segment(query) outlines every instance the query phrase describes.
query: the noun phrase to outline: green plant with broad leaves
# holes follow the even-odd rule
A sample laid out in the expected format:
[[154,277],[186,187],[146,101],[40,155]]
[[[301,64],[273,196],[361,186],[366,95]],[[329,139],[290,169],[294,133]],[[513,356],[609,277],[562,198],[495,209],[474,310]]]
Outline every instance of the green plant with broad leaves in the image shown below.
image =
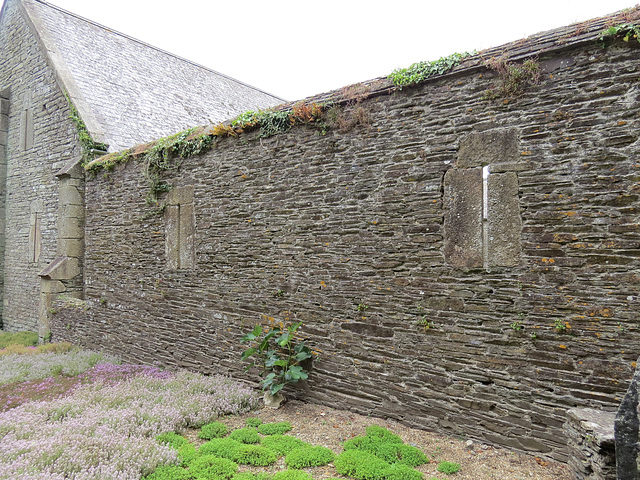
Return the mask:
[[640,42],[640,24],[628,23],[624,23],[618,25],[612,26],[602,32],[600,39],[603,47],[607,45],[606,40],[620,38],[626,42],[633,40]]
[[254,360],[244,371],[248,371],[252,366],[258,366],[262,369],[260,373],[263,390],[268,391],[273,395],[277,394],[285,385],[308,378],[308,373],[302,363],[312,358],[311,350],[305,345],[304,341],[300,341],[295,337],[303,322],[299,322],[286,326],[275,326],[269,329],[257,325],[253,330],[242,337],[241,342],[252,345],[242,353],[242,360]]

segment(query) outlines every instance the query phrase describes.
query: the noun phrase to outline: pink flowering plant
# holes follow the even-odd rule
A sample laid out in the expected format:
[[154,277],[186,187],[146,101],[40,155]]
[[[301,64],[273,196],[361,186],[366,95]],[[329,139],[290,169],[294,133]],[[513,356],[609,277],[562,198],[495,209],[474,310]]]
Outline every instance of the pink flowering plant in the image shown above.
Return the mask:
[[[169,372],[153,367],[137,365],[115,365],[99,361],[89,368],[94,359],[86,361],[89,357],[65,357],[65,361],[76,366],[58,368],[60,359],[38,360],[39,355],[24,355],[32,360],[34,376],[50,375],[42,380],[29,380],[43,392],[64,378],[72,382],[68,391],[34,401],[11,401],[10,405],[0,405],[0,480],[138,480],[162,466],[181,465],[177,450],[154,441],[157,434],[168,432],[178,432],[190,427],[197,428],[213,421],[222,415],[243,412],[257,407],[258,401],[251,388],[221,376],[205,376],[185,371]],[[9,361],[0,365],[0,372],[17,365]],[[20,390],[22,384],[14,383],[15,390]],[[52,367],[58,374],[51,375]],[[76,377],[66,377],[74,372]]]

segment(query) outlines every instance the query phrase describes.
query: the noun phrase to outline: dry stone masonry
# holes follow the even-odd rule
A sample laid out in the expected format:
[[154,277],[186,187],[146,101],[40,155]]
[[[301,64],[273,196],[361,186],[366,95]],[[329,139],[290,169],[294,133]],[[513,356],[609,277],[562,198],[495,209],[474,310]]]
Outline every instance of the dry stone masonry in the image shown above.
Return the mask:
[[[308,383],[287,393],[327,405],[399,420],[411,426],[455,433],[565,461],[569,450],[563,427],[569,409],[577,407],[615,412],[624,396],[639,353],[640,259],[639,184],[640,71],[639,44],[618,42],[604,49],[593,39],[605,21],[586,28],[570,27],[477,56],[451,73],[397,92],[381,79],[358,106],[367,110],[370,125],[323,134],[305,125],[268,139],[254,133],[218,140],[210,152],[183,161],[165,180],[175,187],[167,196],[165,214],[149,216],[144,165],[133,161],[86,183],[84,304],[61,309],[52,319],[53,336],[121,355],[125,360],[164,364],[255,379],[242,373],[239,338],[255,324],[304,321],[303,334],[318,353]],[[517,99],[485,100],[484,93],[499,81],[483,61],[501,53],[516,59],[535,56],[543,69],[542,82]]]

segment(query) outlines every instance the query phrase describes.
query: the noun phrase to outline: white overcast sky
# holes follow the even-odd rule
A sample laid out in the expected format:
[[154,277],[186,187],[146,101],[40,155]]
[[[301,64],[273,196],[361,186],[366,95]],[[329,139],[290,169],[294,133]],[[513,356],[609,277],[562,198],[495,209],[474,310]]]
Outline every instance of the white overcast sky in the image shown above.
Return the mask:
[[511,42],[538,32],[605,15],[635,5],[634,0],[541,0],[533,1],[511,0],[444,0],[436,1],[320,0],[47,0],[53,4],[106,26],[237,79],[287,100],[295,100],[388,74],[397,67],[406,67],[417,61],[432,60],[456,52],[479,50]]

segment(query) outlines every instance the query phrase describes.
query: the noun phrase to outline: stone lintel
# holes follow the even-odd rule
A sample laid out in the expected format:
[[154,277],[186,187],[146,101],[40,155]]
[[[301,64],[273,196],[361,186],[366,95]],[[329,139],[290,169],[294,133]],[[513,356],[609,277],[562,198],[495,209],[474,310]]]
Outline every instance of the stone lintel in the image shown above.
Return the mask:
[[166,205],[180,205],[189,204],[193,203],[194,199],[194,185],[189,185],[191,186],[176,187],[170,190],[167,194],[166,200],[165,201]]
[[514,128],[509,128],[505,129],[498,129],[471,133],[462,139],[459,147],[457,165],[460,168],[467,168],[480,167],[495,163],[518,162],[520,159],[518,130]]

